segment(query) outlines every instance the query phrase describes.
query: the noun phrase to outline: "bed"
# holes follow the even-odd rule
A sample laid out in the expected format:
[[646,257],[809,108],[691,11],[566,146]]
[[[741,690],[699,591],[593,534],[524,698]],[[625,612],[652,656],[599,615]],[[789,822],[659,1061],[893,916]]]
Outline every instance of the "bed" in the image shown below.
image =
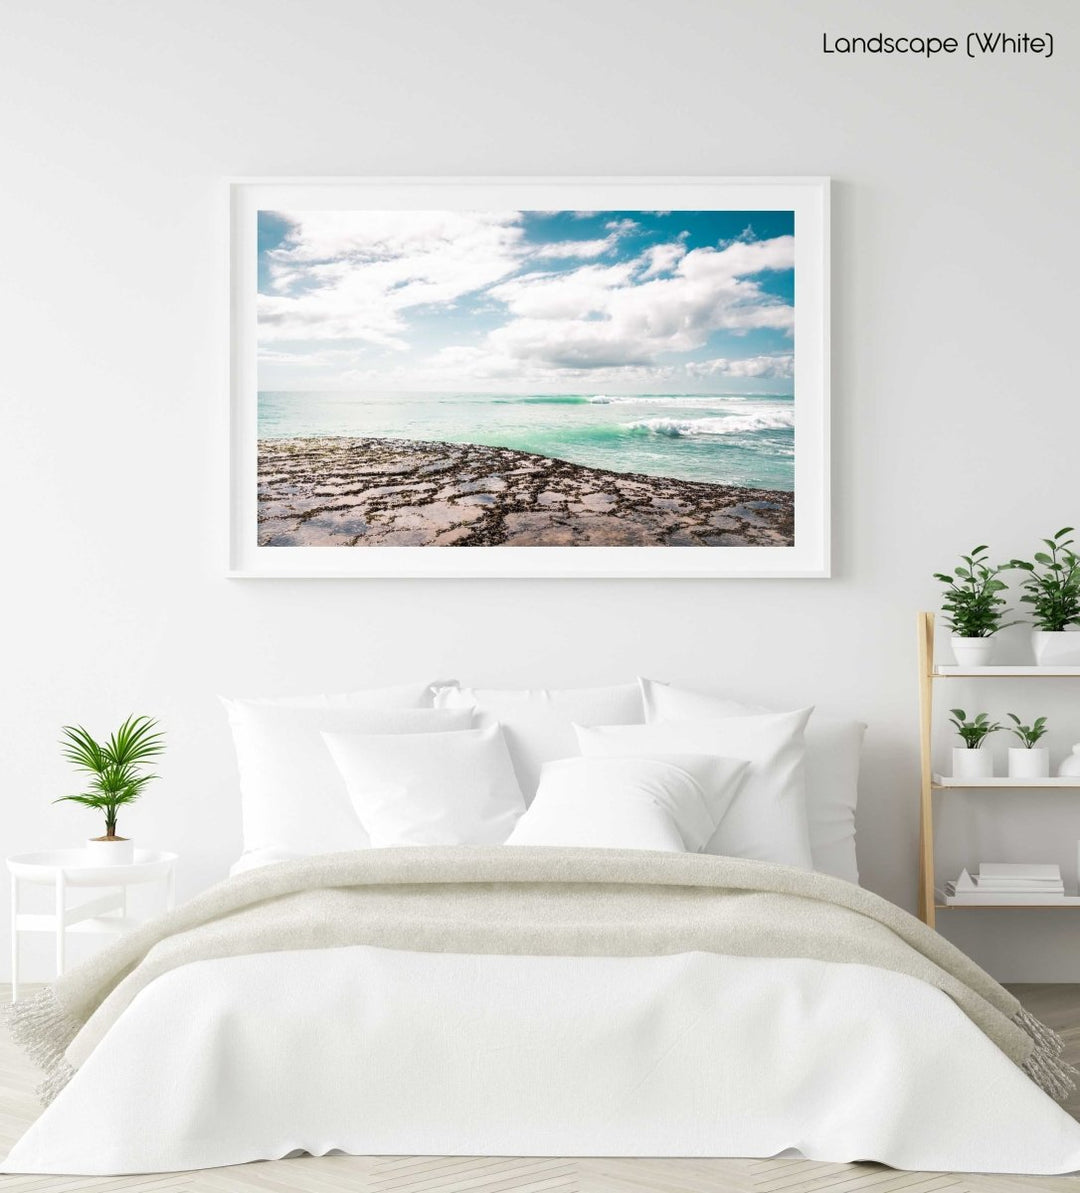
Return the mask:
[[787,1152],[825,1161],[874,1160],[900,1168],[1047,1174],[1080,1170],[1080,1126],[1055,1103],[1072,1087],[1059,1040],[959,951],[904,912],[854,882],[852,757],[862,730],[814,719],[809,710],[775,713],[646,682],[587,693],[487,693],[450,686],[312,703],[233,702],[247,847],[233,877],[119,940],[15,1011],[14,1032],[45,1070],[45,1110],[0,1167],[3,1172],[108,1175],[204,1168],[296,1154],[771,1156]]

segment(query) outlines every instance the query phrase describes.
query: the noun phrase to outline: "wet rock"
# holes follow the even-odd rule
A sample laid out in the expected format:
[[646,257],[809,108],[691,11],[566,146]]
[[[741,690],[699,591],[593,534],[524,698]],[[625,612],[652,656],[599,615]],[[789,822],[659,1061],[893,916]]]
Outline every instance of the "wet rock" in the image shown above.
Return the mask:
[[793,544],[794,494],[610,471],[503,448],[390,439],[328,437],[260,441],[258,470],[259,542],[261,546],[760,546]]

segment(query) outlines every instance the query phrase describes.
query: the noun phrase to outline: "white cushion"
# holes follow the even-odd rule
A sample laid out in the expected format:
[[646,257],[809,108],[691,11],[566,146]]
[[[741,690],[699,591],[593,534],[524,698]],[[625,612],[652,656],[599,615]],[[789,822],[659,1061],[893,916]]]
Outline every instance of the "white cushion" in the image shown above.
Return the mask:
[[405,736],[327,733],[323,736],[346,783],[354,809],[374,846],[419,845],[500,844],[506,841],[525,806],[499,725],[481,729]]
[[580,754],[573,725],[642,724],[645,720],[641,693],[637,683],[603,687],[572,689],[509,689],[445,687],[435,689],[435,706],[439,708],[470,708],[476,710],[478,727],[500,722],[526,803],[536,794],[542,766],[547,762]]
[[707,852],[776,862],[808,869],[812,868],[806,818],[803,732],[812,709],[805,709],[798,712],[700,721],[668,722],[638,726],[577,727],[578,740],[585,756],[650,756],[693,753],[745,759],[750,763],[744,780],[721,823],[706,847]]
[[[805,730],[806,760],[806,798],[808,829],[814,870],[858,883],[855,820],[861,752],[866,725],[858,720],[829,718],[815,711]],[[647,722],[765,714],[773,710],[651,680],[640,679]]]
[[644,849],[699,852],[705,847],[735,795],[748,764],[743,761],[696,755],[655,758],[590,757],[565,759],[544,765],[537,795],[513,831],[506,844]]
[[391,733],[430,733],[469,729],[472,715],[466,710],[323,705],[314,707],[255,700],[222,700],[228,712],[238,762],[245,852],[275,850],[291,854],[309,854],[367,847],[369,840],[351,805],[342,778],[321,737],[322,730]]

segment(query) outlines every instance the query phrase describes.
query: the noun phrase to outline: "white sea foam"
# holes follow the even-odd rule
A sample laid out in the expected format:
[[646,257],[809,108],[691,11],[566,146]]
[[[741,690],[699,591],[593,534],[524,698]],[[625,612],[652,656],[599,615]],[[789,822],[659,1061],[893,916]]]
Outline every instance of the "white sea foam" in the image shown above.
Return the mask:
[[705,404],[713,406],[737,403],[747,400],[738,396],[692,395],[647,396],[615,396],[597,395],[588,399],[588,403],[601,405],[612,404],[679,406]]
[[736,434],[747,434],[765,430],[787,429],[794,427],[794,411],[776,411],[753,414],[691,419],[659,418],[643,419],[630,424],[627,429],[648,432],[669,437],[694,436],[698,435],[717,436]]

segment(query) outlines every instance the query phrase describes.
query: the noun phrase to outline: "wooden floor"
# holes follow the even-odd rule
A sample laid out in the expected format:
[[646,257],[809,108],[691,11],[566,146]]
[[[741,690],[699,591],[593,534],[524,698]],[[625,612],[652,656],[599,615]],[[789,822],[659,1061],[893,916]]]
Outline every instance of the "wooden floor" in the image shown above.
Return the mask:
[[[94,1193],[111,1190],[204,1193],[833,1193],[940,1193],[1019,1193],[1040,1190],[1080,1193],[1080,1177],[1023,1177],[901,1172],[871,1164],[826,1164],[795,1160],[523,1159],[329,1156],[305,1157],[188,1173],[116,1178],[0,1176],[1,1193]],[[0,1030],[0,1156],[7,1150],[40,1111],[32,1089],[39,1077]],[[1080,1065],[1080,985],[1011,986],[1029,1009],[1063,1035],[1070,1061]],[[1080,1090],[1066,1108],[1080,1120]],[[9,999],[11,988],[0,985],[0,998]]]

